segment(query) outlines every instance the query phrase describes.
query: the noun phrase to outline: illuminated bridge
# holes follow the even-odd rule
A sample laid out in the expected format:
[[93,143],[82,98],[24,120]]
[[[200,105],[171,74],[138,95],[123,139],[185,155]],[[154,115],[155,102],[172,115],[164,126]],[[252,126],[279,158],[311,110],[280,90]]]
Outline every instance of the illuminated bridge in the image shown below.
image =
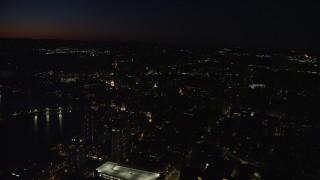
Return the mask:
[[51,112],[56,112],[60,114],[64,111],[68,111],[71,112],[72,108],[72,107],[67,108],[57,107],[59,108],[52,109],[48,108],[40,110],[37,109],[26,111],[15,112],[14,111],[13,116],[26,115],[30,115],[40,113],[44,113],[49,114]]

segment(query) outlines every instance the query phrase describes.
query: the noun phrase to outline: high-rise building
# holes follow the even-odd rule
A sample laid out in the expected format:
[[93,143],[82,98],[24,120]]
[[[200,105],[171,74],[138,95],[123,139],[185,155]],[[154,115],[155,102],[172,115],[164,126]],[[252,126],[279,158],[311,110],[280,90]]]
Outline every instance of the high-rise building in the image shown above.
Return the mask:
[[130,117],[127,112],[123,111],[118,111],[120,112],[115,113],[113,117],[112,116],[110,120],[111,122],[111,151],[111,159],[115,162],[128,162],[131,138],[130,133],[130,121],[131,123]]
[[112,130],[112,145],[111,143],[112,148],[111,152],[112,160],[115,162],[119,162],[124,161],[127,159],[127,155],[128,135],[128,130],[127,132],[126,128],[114,127]]
[[99,108],[96,111],[93,107],[86,112],[86,113],[83,118],[81,127],[82,129],[81,134],[84,139],[84,142],[86,146],[86,154],[89,159],[104,159],[108,152],[110,150],[108,145],[111,140],[111,136],[109,131],[112,131],[109,129],[110,125],[108,123],[109,116],[105,109]]
[[67,154],[67,162],[68,170],[70,174],[77,173],[82,173],[83,171],[83,169],[82,169],[86,160],[86,150],[84,143],[84,139],[80,137],[73,137],[68,141],[66,150]]

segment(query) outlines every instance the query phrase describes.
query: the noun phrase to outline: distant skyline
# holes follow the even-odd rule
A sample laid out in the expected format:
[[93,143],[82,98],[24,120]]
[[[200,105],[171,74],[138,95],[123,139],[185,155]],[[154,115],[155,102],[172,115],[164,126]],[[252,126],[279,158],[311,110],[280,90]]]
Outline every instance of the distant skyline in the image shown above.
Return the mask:
[[133,1],[125,0],[121,1],[85,0],[70,0],[66,1],[60,0],[51,1],[47,0],[35,0],[31,1],[23,0],[1,0],[0,5],[0,38],[60,39],[73,40],[125,41],[169,42],[178,43],[208,43],[218,45],[225,45],[259,47],[318,48],[320,44],[319,26],[320,18],[319,0],[297,0],[293,2],[267,2],[249,1],[239,2],[229,1],[185,1],[180,0],[174,1]]

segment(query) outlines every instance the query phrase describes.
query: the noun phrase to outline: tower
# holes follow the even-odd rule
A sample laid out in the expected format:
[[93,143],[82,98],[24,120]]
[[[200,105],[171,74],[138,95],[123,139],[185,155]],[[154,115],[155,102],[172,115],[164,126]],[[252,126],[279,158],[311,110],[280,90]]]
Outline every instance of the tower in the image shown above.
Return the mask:
[[127,146],[128,138],[127,140],[128,134],[126,128],[120,127],[115,127],[112,129],[112,133],[111,148],[112,149],[111,152],[112,160],[115,162],[119,162],[123,161],[127,159]]
[[80,137],[75,136],[71,138],[70,138],[67,144],[67,149],[66,147],[67,153],[67,162],[69,174],[82,174],[83,172],[83,167],[86,160],[85,147],[84,143],[84,139]]

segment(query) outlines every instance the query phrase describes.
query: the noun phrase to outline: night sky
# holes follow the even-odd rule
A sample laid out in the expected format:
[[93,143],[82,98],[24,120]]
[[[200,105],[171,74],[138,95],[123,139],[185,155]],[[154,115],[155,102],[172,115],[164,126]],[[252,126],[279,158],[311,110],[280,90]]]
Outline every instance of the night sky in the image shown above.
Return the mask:
[[209,43],[217,45],[232,45],[256,47],[284,47],[315,48],[319,47],[320,37],[320,13],[319,0],[297,0],[293,2],[282,1],[236,1],[224,0],[207,2],[199,0],[195,1],[171,0],[151,0],[147,1],[141,0],[49,0],[0,0],[0,38],[21,38],[54,39],[98,40],[115,41],[179,42],[198,43]]

